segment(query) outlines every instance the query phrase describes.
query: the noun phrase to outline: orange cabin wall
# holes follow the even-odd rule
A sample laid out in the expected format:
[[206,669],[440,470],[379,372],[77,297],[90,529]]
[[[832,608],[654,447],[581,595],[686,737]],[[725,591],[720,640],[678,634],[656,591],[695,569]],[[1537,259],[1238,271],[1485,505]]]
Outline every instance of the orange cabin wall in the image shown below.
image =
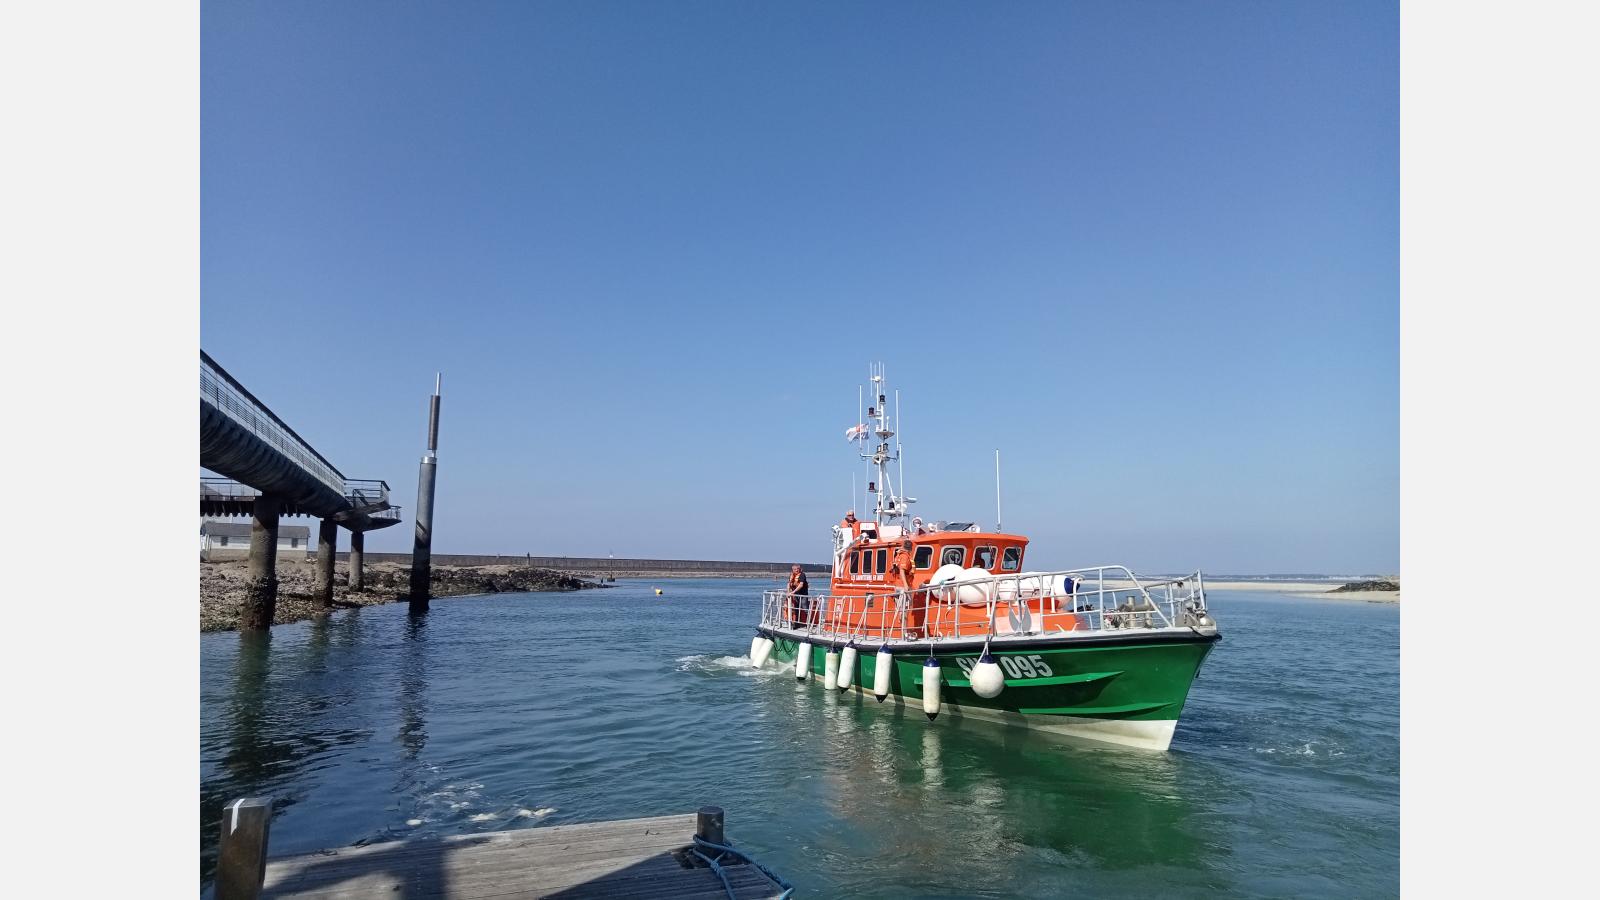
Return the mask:
[[[931,564],[927,569],[913,569],[912,589],[921,588],[939,567],[939,557],[944,547],[961,546],[966,548],[966,567],[972,567],[976,548],[990,546],[996,547],[994,565],[986,570],[996,574],[1009,574],[1000,569],[1006,547],[1020,547],[1021,553],[1016,571],[1022,571],[1025,566],[1028,539],[1022,536],[997,533],[950,532],[913,536],[913,561],[918,547],[929,546],[934,548]],[[892,574],[888,571],[898,541],[873,541],[853,547],[846,552],[842,575],[833,579],[831,592],[835,594],[850,594],[897,589],[899,584],[891,581]],[[861,574],[851,575],[850,560],[853,554],[863,551],[871,551],[875,555],[878,550],[885,551],[884,573],[863,578]]]

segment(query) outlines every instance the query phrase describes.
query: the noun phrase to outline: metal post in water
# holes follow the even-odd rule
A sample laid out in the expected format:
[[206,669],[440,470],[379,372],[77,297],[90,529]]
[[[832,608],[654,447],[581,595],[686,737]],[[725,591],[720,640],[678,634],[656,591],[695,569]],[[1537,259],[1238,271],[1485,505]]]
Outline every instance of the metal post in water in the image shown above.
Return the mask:
[[436,479],[438,422],[440,407],[440,376],[436,373],[436,386],[429,405],[428,451],[420,462],[416,510],[414,546],[410,577],[409,604],[412,612],[425,612],[429,605],[431,578],[431,549],[433,506]]

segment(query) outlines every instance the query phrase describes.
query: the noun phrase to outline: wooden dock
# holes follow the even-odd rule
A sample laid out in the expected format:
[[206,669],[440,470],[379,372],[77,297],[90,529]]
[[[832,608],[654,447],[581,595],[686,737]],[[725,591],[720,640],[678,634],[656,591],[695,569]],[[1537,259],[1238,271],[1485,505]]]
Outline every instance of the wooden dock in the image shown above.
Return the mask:
[[[728,894],[717,874],[690,851],[703,818],[689,814],[461,835],[432,840],[408,840],[330,850],[251,863],[246,853],[235,870],[244,876],[231,879],[225,863],[219,863],[217,900],[240,896],[342,900],[361,898],[496,898],[559,898],[565,900],[613,900],[636,897],[678,900],[727,900]],[[722,868],[738,900],[781,897],[784,889],[755,866],[728,858]],[[707,838],[721,842],[721,810],[716,810],[716,827]],[[256,872],[260,873],[258,893],[248,890]]]

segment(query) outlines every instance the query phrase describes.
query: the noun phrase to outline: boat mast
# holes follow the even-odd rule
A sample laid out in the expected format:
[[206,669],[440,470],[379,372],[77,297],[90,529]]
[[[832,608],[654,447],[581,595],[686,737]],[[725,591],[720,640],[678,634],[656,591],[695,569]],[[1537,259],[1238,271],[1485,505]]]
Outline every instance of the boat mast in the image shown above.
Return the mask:
[[[873,388],[875,401],[860,422],[873,421],[873,426],[868,429],[876,439],[876,445],[870,453],[866,452],[866,432],[858,434],[858,452],[870,465],[869,476],[868,491],[876,495],[874,506],[874,519],[881,526],[885,521],[906,520],[909,515],[909,506],[916,499],[897,495],[890,473],[890,464],[899,460],[899,443],[890,444],[890,439],[895,437],[888,408],[888,398],[883,363],[873,363],[869,368],[869,380]],[[898,392],[895,403],[898,409]]]

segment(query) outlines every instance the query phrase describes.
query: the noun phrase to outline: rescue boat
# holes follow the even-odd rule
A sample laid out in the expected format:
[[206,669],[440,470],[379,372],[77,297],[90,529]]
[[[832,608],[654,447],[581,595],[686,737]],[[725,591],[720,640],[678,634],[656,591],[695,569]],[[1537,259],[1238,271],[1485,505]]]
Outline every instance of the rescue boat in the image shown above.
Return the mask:
[[751,657],[760,665],[771,659],[825,690],[855,691],[895,705],[919,707],[931,723],[970,720],[1026,727],[1120,746],[1167,751],[1191,686],[1221,633],[1207,610],[1203,574],[1160,580],[1142,579],[1124,565],[1105,565],[1049,571],[1026,570],[1029,538],[963,521],[924,522],[908,512],[917,499],[903,495],[902,449],[896,434],[899,400],[892,420],[882,365],[869,372],[874,402],[846,434],[868,466],[873,515],[857,521],[852,513],[834,527],[831,587],[820,595],[794,596],[783,590],[765,591]]

